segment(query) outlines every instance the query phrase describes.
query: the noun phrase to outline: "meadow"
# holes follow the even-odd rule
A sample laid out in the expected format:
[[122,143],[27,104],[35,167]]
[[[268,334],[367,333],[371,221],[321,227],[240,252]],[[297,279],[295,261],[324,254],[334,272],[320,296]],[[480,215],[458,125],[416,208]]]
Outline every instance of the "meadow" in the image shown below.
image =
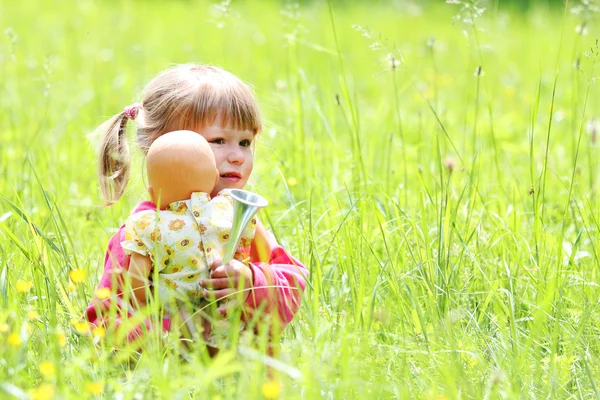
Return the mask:
[[[599,17],[587,2],[569,1],[565,8],[540,7],[518,12],[491,2],[474,9],[471,2],[308,2],[304,4],[250,1],[20,1],[0,0],[0,398],[216,398],[405,398],[432,399],[600,398],[599,168],[600,120]],[[260,215],[284,246],[311,270],[300,311],[281,337],[278,357],[267,357],[261,344],[239,335],[213,360],[199,350],[184,361],[173,347],[149,340],[144,351],[128,361],[113,352],[105,331],[89,329],[80,319],[101,273],[106,241],[145,194],[141,155],[135,152],[134,176],[123,199],[104,208],[96,178],[96,139],[87,136],[96,126],[131,103],[149,79],[170,64],[185,62],[213,63],[231,71],[253,86],[264,115],[265,128],[259,137],[250,189],[264,195],[271,203]]]

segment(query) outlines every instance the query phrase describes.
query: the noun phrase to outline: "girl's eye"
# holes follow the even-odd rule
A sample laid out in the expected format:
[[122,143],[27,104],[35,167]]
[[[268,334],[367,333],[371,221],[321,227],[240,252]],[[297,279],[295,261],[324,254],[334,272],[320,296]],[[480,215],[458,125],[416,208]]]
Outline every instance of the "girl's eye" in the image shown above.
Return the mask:
[[244,147],[248,147],[251,146],[251,141],[246,139],[247,140],[243,140],[240,142],[240,146]]
[[221,145],[225,143],[225,140],[221,138],[216,138],[218,139],[214,139],[209,142],[212,143]]

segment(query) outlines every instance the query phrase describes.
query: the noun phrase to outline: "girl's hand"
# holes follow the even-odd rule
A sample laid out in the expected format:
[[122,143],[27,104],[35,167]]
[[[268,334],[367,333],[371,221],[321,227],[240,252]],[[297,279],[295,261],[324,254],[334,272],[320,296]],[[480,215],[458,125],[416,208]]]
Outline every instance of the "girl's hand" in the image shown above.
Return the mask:
[[204,279],[199,282],[202,287],[206,288],[203,293],[205,297],[212,298],[217,300],[227,298],[234,299],[243,302],[246,300],[253,285],[251,269],[247,266],[239,261],[234,259],[225,265],[221,265],[221,261],[219,258],[211,265],[209,279]]

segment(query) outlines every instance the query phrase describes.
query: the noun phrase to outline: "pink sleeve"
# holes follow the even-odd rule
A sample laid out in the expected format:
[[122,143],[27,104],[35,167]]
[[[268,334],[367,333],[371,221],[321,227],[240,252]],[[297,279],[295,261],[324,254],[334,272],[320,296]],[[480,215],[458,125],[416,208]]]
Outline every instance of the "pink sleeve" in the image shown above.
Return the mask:
[[292,320],[300,305],[302,293],[306,286],[306,279],[308,275],[308,271],[302,263],[288,254],[281,246],[273,247],[269,263],[249,263],[253,273],[253,290],[246,300],[246,305],[249,311],[260,310],[264,313],[272,313],[277,312],[283,328]]
[[[99,289],[108,288],[116,294],[116,296],[103,300],[100,299],[94,294],[86,310],[84,317],[91,323],[95,325],[100,325],[106,322],[107,313],[113,303],[117,303],[115,307],[120,308],[122,297],[122,290],[121,286],[122,278],[121,270],[128,267],[129,257],[125,254],[120,244],[125,238],[124,224],[119,229],[109,240],[104,260],[104,270],[99,282],[96,287],[95,293]],[[144,201],[137,206],[131,214],[145,210],[156,209],[155,205],[148,201]]]

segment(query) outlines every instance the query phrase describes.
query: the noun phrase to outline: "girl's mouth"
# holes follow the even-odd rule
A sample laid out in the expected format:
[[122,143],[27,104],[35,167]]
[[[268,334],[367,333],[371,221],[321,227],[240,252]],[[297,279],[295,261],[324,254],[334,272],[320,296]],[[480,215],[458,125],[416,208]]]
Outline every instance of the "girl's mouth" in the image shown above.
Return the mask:
[[229,172],[221,175],[219,176],[223,179],[230,182],[237,182],[242,179],[241,174],[240,174],[236,172]]

